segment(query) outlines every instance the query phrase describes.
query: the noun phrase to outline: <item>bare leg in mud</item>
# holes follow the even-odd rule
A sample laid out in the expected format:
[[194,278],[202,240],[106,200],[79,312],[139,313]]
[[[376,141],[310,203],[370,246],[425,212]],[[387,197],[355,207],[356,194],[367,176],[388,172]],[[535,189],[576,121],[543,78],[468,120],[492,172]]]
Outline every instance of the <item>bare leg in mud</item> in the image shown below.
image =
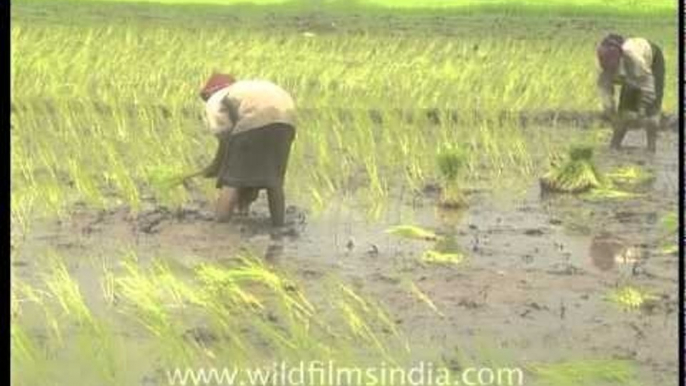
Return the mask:
[[224,186],[220,191],[218,199],[217,199],[215,215],[217,222],[227,222],[231,219],[233,212],[239,201],[239,191],[237,188],[229,187]]
[[269,208],[271,220],[273,226],[280,226],[284,225],[285,207],[285,197],[283,187],[276,187],[274,188],[268,188],[267,191]]
[[621,145],[626,134],[628,129],[629,120],[624,117],[620,116],[613,119],[613,133],[610,146],[611,149],[617,150],[621,149]]
[[646,118],[637,118],[629,116],[623,116],[618,118],[613,125],[613,134],[611,142],[611,148],[617,150],[621,148],[621,144],[627,132],[631,128],[644,128],[646,132],[647,148],[650,153],[656,153],[656,144],[659,128],[659,117],[655,116]]
[[238,192],[239,197],[238,200],[238,210],[241,215],[245,215],[249,214],[250,205],[256,200],[258,196],[259,190],[258,188],[240,188]]
[[644,123],[646,132],[647,144],[648,151],[651,153],[656,153],[656,143],[659,127],[659,117],[650,117],[645,119]]

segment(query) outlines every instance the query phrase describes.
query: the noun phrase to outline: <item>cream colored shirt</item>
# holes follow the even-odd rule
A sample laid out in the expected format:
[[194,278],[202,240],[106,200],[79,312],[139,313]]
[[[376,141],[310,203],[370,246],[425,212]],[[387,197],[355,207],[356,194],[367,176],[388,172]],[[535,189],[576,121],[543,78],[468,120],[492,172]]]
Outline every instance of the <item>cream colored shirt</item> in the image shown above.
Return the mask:
[[215,135],[231,133],[231,135],[262,127],[274,123],[284,123],[296,127],[295,104],[289,93],[274,83],[263,80],[240,80],[214,93],[206,102],[206,119],[209,130]]
[[597,83],[603,106],[606,109],[615,109],[614,90],[614,84],[626,84],[630,86],[641,90],[641,105],[645,107],[653,103],[656,97],[655,90],[654,77],[651,69],[653,60],[653,54],[651,45],[649,41],[643,38],[627,38],[622,46],[623,53],[620,62],[618,73],[613,78],[611,75],[601,71]]

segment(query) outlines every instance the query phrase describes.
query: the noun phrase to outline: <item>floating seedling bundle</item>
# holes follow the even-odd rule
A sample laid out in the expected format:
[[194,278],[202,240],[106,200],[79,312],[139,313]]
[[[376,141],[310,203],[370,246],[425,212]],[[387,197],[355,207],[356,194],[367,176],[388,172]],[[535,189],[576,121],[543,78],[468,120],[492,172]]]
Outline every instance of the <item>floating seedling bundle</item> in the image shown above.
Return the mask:
[[413,225],[397,225],[386,230],[385,232],[403,238],[424,241],[430,241],[435,242],[434,248],[424,251],[421,256],[420,260],[424,263],[444,265],[456,265],[461,263],[466,259],[465,255],[460,252],[456,241],[453,236],[440,236],[429,230]]
[[620,167],[615,170],[606,173],[605,177],[610,180],[614,184],[618,186],[635,187],[651,183],[655,180],[654,174],[637,166],[632,165],[630,166],[626,166]]
[[598,188],[602,185],[602,177],[593,163],[593,149],[589,146],[575,146],[570,149],[568,158],[559,164],[553,166],[551,170],[540,179],[541,187],[542,191],[553,192],[578,193],[585,192],[591,189]]
[[394,235],[405,238],[418,240],[435,241],[440,237],[433,232],[417,226],[411,225],[398,225],[390,228],[385,231],[386,233]]
[[614,303],[623,310],[630,311],[639,309],[647,303],[656,301],[658,297],[643,289],[630,286],[624,286],[619,288],[614,289],[606,296],[606,300]]

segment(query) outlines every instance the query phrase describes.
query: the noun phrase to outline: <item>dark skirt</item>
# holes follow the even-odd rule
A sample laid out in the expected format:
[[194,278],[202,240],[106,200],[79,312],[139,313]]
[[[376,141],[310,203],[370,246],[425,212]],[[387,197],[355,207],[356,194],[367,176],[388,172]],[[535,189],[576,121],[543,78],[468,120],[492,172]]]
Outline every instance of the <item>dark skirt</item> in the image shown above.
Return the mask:
[[291,147],[295,134],[295,128],[286,124],[277,123],[233,135],[222,141],[227,141],[223,146],[224,150],[217,177],[217,188],[225,186],[240,188],[269,188],[283,186],[284,179]]
[[[665,63],[663,54],[660,48],[651,42],[651,47],[653,54],[653,60],[651,67],[654,79],[655,95],[655,101],[647,108],[646,113],[649,116],[653,116],[661,112],[664,89]],[[637,88],[626,85],[622,85],[619,100],[619,111],[629,111],[636,112],[639,110],[641,99],[641,90]]]

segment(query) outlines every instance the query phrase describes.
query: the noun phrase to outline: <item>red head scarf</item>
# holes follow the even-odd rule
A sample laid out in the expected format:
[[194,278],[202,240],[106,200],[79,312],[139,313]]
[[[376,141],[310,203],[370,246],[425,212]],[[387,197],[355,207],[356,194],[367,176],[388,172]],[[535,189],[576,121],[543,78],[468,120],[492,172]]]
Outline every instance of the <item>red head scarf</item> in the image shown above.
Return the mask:
[[200,96],[203,100],[207,101],[211,96],[215,92],[230,85],[235,82],[235,78],[231,75],[227,74],[215,73],[210,76],[210,77],[200,92]]

